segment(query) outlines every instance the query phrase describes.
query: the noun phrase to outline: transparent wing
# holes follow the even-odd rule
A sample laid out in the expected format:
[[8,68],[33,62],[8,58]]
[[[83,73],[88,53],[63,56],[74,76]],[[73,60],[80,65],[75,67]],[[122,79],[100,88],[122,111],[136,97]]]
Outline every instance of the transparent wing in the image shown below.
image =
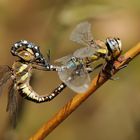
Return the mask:
[[76,57],[81,58],[90,57],[94,55],[95,53],[96,55],[96,50],[98,50],[92,47],[85,47],[83,48],[78,49],[72,54]]
[[65,56],[56,60],[55,61],[55,62],[60,63],[64,65],[67,65],[67,62],[71,59],[72,55],[71,54],[66,56]]
[[17,96],[16,92],[14,88],[14,82],[12,81],[9,87],[8,100],[7,108],[6,111],[9,112],[10,122],[13,127],[16,127],[17,118],[18,108],[18,103]]
[[2,65],[4,66],[0,66],[0,95],[1,95],[3,87],[6,83],[8,80],[9,78],[10,80],[11,75],[11,71],[9,67],[10,66]]
[[88,89],[90,82],[90,78],[88,73],[84,67],[83,65],[83,67],[76,69],[72,68],[66,69],[62,71],[58,72],[59,78],[70,88],[74,91],[79,93],[83,93]]
[[93,37],[91,31],[91,24],[90,23],[86,21],[87,22],[83,22],[79,24],[78,24],[72,32],[70,36],[70,40],[71,40],[82,45],[87,46],[89,47],[89,45],[90,47],[92,43],[93,45],[94,40],[93,42]]

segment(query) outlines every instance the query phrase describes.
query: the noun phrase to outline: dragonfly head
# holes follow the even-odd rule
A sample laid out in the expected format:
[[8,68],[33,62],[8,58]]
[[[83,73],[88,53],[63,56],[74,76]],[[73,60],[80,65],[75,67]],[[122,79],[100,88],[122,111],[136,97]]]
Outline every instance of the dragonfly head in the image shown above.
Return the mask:
[[120,55],[122,50],[122,44],[120,39],[118,38],[107,38],[106,41],[106,45],[108,49],[109,53],[113,55],[113,57],[116,57]]
[[39,65],[46,65],[47,61],[46,60],[43,56],[40,51],[40,48],[34,44],[30,42],[28,42],[25,40],[22,41],[22,40],[18,42],[17,42],[12,46],[11,51],[12,55],[16,56],[22,60],[23,61],[31,63],[31,62],[34,63],[38,64]]

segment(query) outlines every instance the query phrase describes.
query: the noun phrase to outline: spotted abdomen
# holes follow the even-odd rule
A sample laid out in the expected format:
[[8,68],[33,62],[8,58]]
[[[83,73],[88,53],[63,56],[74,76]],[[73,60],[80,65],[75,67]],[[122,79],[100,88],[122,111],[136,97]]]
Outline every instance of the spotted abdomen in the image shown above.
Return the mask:
[[20,95],[24,98],[37,103],[41,103],[45,102],[50,101],[58,95],[66,86],[63,82],[61,85],[54,90],[51,94],[47,95],[43,95],[41,96],[36,93],[32,88],[30,85],[26,84],[22,84],[18,86],[18,90]]

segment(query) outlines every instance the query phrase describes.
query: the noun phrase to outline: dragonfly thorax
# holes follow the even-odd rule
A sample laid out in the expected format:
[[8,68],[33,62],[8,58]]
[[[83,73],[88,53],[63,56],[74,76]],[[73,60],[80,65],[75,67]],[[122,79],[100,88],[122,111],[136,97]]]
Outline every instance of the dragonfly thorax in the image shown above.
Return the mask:
[[67,68],[70,69],[75,69],[80,66],[82,65],[82,60],[78,58],[74,57],[73,57],[68,61],[67,65]]
[[32,69],[31,65],[28,65],[23,63],[19,61],[17,61],[13,64],[12,68],[14,77],[15,77],[16,83],[24,83],[28,81],[29,81],[31,74],[31,67]]

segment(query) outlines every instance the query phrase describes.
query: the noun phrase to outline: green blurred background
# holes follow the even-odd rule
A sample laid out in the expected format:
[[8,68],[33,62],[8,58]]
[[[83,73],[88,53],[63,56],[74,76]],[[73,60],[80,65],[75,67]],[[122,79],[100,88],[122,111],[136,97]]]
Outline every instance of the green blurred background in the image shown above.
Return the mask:
[[[135,0],[131,1],[127,0],[120,0],[116,1],[112,0],[53,0],[26,0],[22,1],[12,0],[0,0],[0,65],[6,64],[10,66],[12,65],[15,58],[10,53],[11,44],[12,44],[19,40],[24,39],[31,41],[42,47],[41,50],[46,57],[47,55],[47,50],[51,49],[52,62],[56,59],[73,52],[75,50],[80,47],[69,40],[69,36],[73,28],[82,21],[89,20],[93,26],[93,34],[95,38],[105,40],[106,37],[113,36],[121,37],[124,52],[140,41],[140,0]],[[116,76],[120,76],[120,79],[116,81],[109,81],[85,102],[65,121],[50,134],[46,139],[49,140],[97,140],[140,140],[140,85],[140,67],[139,65],[140,57],[138,57],[126,68],[119,72]],[[44,122],[48,120],[69,100],[75,95],[68,87],[64,92],[51,102],[42,104],[37,104],[24,100],[20,109],[21,112],[17,127],[15,130],[8,131],[8,115],[5,110],[7,102],[7,88],[5,88],[0,100],[0,140],[26,140],[40,128]],[[34,71],[32,82],[32,86],[40,95],[48,93],[60,83],[57,73],[53,72]]]

